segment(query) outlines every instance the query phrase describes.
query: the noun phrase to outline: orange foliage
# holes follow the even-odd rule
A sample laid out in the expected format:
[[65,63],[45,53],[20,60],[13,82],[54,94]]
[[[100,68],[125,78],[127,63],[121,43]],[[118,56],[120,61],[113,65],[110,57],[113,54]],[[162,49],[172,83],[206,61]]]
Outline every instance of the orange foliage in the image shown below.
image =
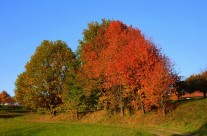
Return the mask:
[[0,104],[4,104],[3,105],[6,103],[8,103],[11,98],[9,94],[5,91],[2,91],[0,94]]
[[97,35],[95,39],[89,43],[85,45],[82,51],[83,56],[83,67],[86,72],[90,78],[94,78],[99,79],[101,78],[102,82],[101,86],[106,91],[102,93],[106,93],[108,89],[108,95],[103,95],[108,97],[110,99],[116,99],[111,95],[114,94],[119,93],[118,98],[120,104],[127,102],[126,106],[131,104],[134,107],[139,108],[140,102],[152,105],[158,105],[160,100],[166,95],[170,85],[174,82],[171,75],[171,64],[169,60],[165,56],[161,55],[161,51],[150,41],[146,39],[139,29],[128,26],[119,21],[111,21],[107,29]]

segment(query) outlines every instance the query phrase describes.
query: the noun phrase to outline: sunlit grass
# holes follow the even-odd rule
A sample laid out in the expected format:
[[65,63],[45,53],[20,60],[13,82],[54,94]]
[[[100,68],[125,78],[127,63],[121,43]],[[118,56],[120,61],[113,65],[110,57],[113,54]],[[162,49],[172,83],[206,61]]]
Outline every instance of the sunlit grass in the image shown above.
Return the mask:
[[127,136],[125,135],[132,136],[137,136],[141,135],[146,136],[150,136],[152,135],[148,133],[141,129],[132,128],[116,126],[112,126],[106,125],[108,126],[93,124],[87,124],[67,123],[51,123],[35,122],[27,121],[24,119],[20,117],[12,119],[0,119],[0,132],[1,136],[87,136],[85,135],[92,136]]
[[146,115],[136,116],[127,116],[123,117],[119,116],[115,116],[107,117],[103,110],[95,113],[90,114],[86,116],[80,120],[71,120],[70,114],[60,114],[56,117],[52,117],[49,115],[29,114],[21,111],[23,109],[18,109],[22,112],[17,111],[15,114],[15,112],[0,110],[0,135],[3,136],[53,136],[83,136],[87,135],[94,136],[117,136],[133,135],[137,136],[142,135],[144,136],[153,135],[149,133],[152,133],[164,135],[175,136],[178,134],[185,134],[185,133],[197,135],[198,136],[207,135],[207,99],[202,99],[198,100],[191,100],[179,102],[177,108],[166,115],[165,117],[155,112],[147,113]]

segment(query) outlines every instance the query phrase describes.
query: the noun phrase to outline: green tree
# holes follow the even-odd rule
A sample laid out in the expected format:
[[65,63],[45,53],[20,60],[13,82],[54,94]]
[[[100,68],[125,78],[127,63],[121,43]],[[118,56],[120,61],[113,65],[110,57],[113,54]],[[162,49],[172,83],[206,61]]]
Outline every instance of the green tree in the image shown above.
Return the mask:
[[202,71],[201,76],[202,90],[202,92],[204,96],[205,99],[207,96],[207,70],[203,72]]
[[193,75],[192,75],[186,79],[186,82],[188,90],[189,93],[193,93],[195,91],[199,91],[203,93],[204,98],[206,98],[207,88],[207,73],[206,71],[199,74]]
[[32,108],[44,108],[50,112],[51,114],[55,114],[55,108],[62,104],[62,97],[63,93],[66,88],[66,80],[68,75],[73,72],[73,63],[75,60],[75,56],[71,50],[66,43],[59,40],[54,42],[50,41],[44,40],[37,48],[35,53],[27,63],[25,67],[26,71],[19,75],[16,84],[15,94],[16,96],[16,100],[22,104],[28,106]]
[[36,109],[37,107],[38,106],[34,103],[37,99],[37,96],[35,95],[33,95],[35,90],[33,89],[32,88],[32,82],[31,82],[29,73],[25,71],[26,72],[21,73],[18,77],[15,83],[16,88],[15,91],[15,99],[18,103],[19,105],[24,106],[30,109]]
[[80,64],[77,60],[75,62],[74,60],[73,67],[73,71],[72,73],[68,73],[67,78],[68,76],[66,83],[66,88],[67,88],[64,93],[63,98],[64,105],[63,106],[64,108],[70,111],[76,115],[76,118],[78,118],[78,109],[81,102],[80,98],[84,95],[83,90],[81,78],[82,77],[78,75],[78,72]]
[[182,79],[183,77],[177,75],[173,76],[175,77],[174,92],[177,97],[178,100],[180,100],[182,96],[186,93],[187,89],[187,87],[186,82]]
[[64,93],[63,98],[64,105],[62,106],[67,110],[68,110],[73,113],[76,117],[77,120],[78,118],[78,113],[81,112],[93,111],[97,108],[98,100],[100,93],[95,90],[90,90],[89,93],[87,88],[86,90],[86,86],[87,80],[80,69],[81,64],[79,60],[76,59],[74,63],[73,64],[73,72],[71,73],[67,73],[70,75],[67,75],[66,88],[67,88]]
[[94,71],[90,68],[98,67],[92,64],[92,66],[90,62],[90,61],[92,57],[90,53],[94,51],[94,56],[98,57],[99,56],[101,51],[105,48],[106,43],[105,45],[103,38],[108,26],[111,20],[107,20],[103,19],[101,23],[96,22],[92,22],[88,24],[88,28],[83,31],[83,39],[79,41],[79,45],[76,54],[77,52],[77,59],[79,62],[78,82],[81,84],[82,88],[83,95],[80,97],[81,103],[80,107],[81,106],[85,105],[86,109],[90,109],[91,106],[93,108],[90,110],[93,110],[94,106],[97,102],[97,100],[100,96],[101,94],[100,93],[103,89],[101,86],[103,80],[103,76],[99,76],[93,77],[98,73],[94,73]]

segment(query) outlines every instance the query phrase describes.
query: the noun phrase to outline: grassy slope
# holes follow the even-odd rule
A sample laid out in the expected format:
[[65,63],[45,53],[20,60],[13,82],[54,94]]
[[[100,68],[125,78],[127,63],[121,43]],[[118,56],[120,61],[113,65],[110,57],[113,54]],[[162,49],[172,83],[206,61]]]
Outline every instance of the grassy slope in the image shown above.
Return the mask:
[[[185,132],[199,136],[207,135],[207,99],[203,99],[199,100],[192,100],[181,103],[175,110],[168,114],[167,115],[166,117],[162,118],[155,115],[146,115],[144,118],[143,122],[147,123],[144,125],[148,126],[152,125],[155,128],[163,130],[168,130],[172,131],[172,133],[176,131],[177,132]],[[151,121],[146,121],[149,120]]]
[[[142,115],[139,117],[123,117],[115,116],[111,118],[106,119],[102,118],[99,120],[97,119],[96,121],[88,119],[90,116],[85,118],[83,118],[83,122],[93,122],[91,123],[97,122],[107,124],[120,124],[129,126],[133,127],[137,127],[146,129],[149,131],[159,135],[167,135],[186,134],[186,133],[200,136],[207,135],[207,99],[200,99],[198,100],[190,100],[177,103],[180,105],[176,108],[176,109],[169,113],[164,118],[163,116],[158,114],[159,113],[147,113],[146,115]],[[96,116],[92,115],[91,116],[92,119],[96,118]]]
[[[14,118],[2,118],[0,115],[0,135],[14,135],[18,136],[23,135],[36,135],[40,136],[53,135],[65,136],[70,135],[74,136],[75,135],[79,136],[86,135],[98,135],[103,136],[120,135],[151,135],[145,132],[146,130],[152,133],[163,136],[175,136],[187,133],[192,135],[200,136],[207,135],[207,99],[202,99],[200,100],[192,100],[181,103],[175,110],[171,112],[165,117],[161,116],[156,113],[149,113],[145,115],[138,117],[137,116],[131,117],[126,117],[114,116],[110,118],[106,116],[106,114],[103,110],[86,116],[77,122],[70,122],[65,120],[70,120],[69,115],[64,115],[62,114],[52,118],[46,115],[34,115],[18,116]],[[0,113],[4,111],[0,111]]]
[[190,100],[189,102],[181,104],[178,108],[169,114],[168,115],[163,121],[166,128],[173,127],[171,128],[176,128],[180,130],[184,130],[186,132],[190,132],[195,135],[207,135],[207,99],[201,99],[199,100]]
[[192,100],[186,103],[181,104],[177,109],[167,115],[167,116],[161,123],[165,122],[164,123],[167,128],[168,126],[177,128],[179,129],[180,127],[183,131],[183,129],[187,131],[193,131],[198,129],[207,123],[207,99],[202,99],[200,100]]

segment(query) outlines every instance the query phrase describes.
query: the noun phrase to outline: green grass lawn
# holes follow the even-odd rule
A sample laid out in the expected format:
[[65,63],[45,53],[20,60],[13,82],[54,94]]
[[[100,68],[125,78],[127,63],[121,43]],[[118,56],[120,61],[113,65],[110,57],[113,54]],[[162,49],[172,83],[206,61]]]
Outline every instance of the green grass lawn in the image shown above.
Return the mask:
[[116,126],[111,126],[107,125],[107,126],[102,125],[88,124],[68,123],[63,123],[65,122],[60,123],[54,122],[56,123],[47,123],[39,122],[25,121],[27,120],[20,118],[22,117],[18,117],[16,118],[4,119],[0,119],[0,135],[3,136],[149,136],[153,135],[146,132],[141,129],[124,127]]
[[[154,134],[164,136],[182,136],[187,134],[189,135],[202,136],[207,135],[207,99],[200,99],[197,100],[180,101],[178,107],[174,110],[169,113],[164,117],[154,112],[143,115],[139,117],[135,116],[129,117],[113,116],[109,118],[98,119],[102,116],[102,112],[98,113],[93,113],[78,121],[67,120],[67,114],[65,114],[54,117],[47,115],[32,114],[28,113],[23,109],[19,108],[19,109],[0,107],[0,136],[65,136],[151,136]],[[61,117],[66,117],[66,119],[64,118]]]

